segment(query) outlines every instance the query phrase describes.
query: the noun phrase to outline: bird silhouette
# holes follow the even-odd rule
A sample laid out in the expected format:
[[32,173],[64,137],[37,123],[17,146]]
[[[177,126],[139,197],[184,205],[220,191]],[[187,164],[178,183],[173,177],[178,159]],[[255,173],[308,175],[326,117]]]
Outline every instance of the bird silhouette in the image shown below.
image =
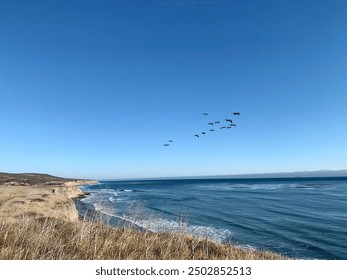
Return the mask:
[[[218,121],[208,122],[208,126],[209,125],[220,124],[219,126],[215,126],[216,129],[220,128],[218,129],[231,129],[232,127],[236,127],[236,124],[234,124],[232,119],[230,118],[220,119],[222,120]],[[198,138],[200,138],[201,135],[205,135],[209,132],[207,131],[214,132],[215,132],[215,129],[207,129],[206,127],[206,131],[208,132],[203,131],[199,134],[195,134],[194,136]],[[235,115],[240,116],[240,112],[232,112],[232,115]],[[202,115],[206,116],[210,115],[206,112],[203,112]],[[172,143],[175,141],[171,140],[168,140],[168,143]],[[168,146],[171,144],[165,144],[162,146]],[[222,124],[224,119],[226,121],[226,123]],[[221,125],[223,126],[220,126]]]
[[165,144],[162,146],[169,146],[171,144]]
[[173,143],[173,140],[169,140],[169,143]]

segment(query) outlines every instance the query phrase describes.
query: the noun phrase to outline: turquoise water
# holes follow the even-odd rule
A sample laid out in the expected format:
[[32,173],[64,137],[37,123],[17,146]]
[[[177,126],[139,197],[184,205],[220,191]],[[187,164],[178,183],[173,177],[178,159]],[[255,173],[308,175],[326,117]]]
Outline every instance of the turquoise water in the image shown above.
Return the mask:
[[80,214],[84,214],[84,209],[94,209],[110,217],[113,224],[121,224],[123,220],[130,222],[136,226],[154,231],[174,230],[187,232],[200,236],[207,236],[221,243],[232,243],[245,248],[253,248],[271,250],[294,258],[327,259],[347,259],[347,178],[292,178],[288,179],[213,179],[122,181],[104,181],[97,185],[84,187],[84,191],[92,193],[79,204]]

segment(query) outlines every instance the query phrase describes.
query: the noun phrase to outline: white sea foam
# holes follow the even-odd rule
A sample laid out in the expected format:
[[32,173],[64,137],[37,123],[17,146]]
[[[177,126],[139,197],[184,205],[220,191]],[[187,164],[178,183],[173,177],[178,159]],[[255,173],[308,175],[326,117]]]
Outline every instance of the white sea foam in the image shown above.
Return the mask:
[[116,190],[112,189],[103,189],[99,190],[104,194],[107,193],[108,194],[112,194],[116,193]]
[[82,202],[87,203],[91,203],[88,201],[90,201],[98,194],[95,192],[90,192],[88,196],[84,198],[81,199]]
[[224,242],[230,239],[232,234],[229,230],[225,229],[218,229],[213,227],[197,225],[192,225],[184,222],[161,218],[156,215],[152,217],[149,217],[142,214],[134,215],[138,217],[133,217],[117,211],[117,208],[114,207],[114,203],[124,201],[120,200],[118,196],[112,196],[105,200],[105,197],[101,197],[96,195],[91,195],[81,201],[86,203],[90,203],[94,205],[95,210],[106,215],[116,217],[147,230],[153,232],[162,232],[166,231],[183,233],[188,234],[199,237],[208,238],[220,243]]
[[220,243],[224,242],[231,238],[232,234],[229,230],[225,229],[219,229],[212,227],[197,225],[192,225],[185,222],[181,222],[160,218],[155,218],[151,219],[142,219],[135,221],[131,221],[136,225],[153,232],[165,232],[163,231],[177,232],[205,238],[211,239]]
[[111,216],[115,216],[115,214],[112,208],[106,206],[100,203],[95,203],[94,205],[93,203],[95,210],[107,215]]
[[120,199],[114,196],[111,197],[109,197],[109,201],[111,201],[113,203],[119,200]]
[[247,245],[235,245],[236,247],[246,250],[253,250],[258,249],[256,247],[249,245],[245,244]]

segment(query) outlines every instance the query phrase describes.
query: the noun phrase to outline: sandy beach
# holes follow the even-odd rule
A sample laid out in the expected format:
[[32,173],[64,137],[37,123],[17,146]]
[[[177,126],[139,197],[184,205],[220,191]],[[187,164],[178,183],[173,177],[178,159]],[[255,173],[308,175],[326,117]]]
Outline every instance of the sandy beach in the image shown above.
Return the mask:
[[48,217],[61,219],[72,222],[78,220],[78,214],[73,199],[85,195],[78,186],[97,183],[97,181],[91,180],[77,180],[60,178],[48,175],[20,174],[10,174],[0,173],[0,218],[15,219],[21,216],[32,216],[36,218],[44,218]]

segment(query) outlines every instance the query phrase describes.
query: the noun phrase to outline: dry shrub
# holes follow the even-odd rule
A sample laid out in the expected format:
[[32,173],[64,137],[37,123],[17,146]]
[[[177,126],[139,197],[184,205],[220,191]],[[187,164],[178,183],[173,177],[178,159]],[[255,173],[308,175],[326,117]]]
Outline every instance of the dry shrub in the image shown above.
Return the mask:
[[114,228],[100,221],[92,222],[81,220],[77,222],[69,222],[52,218],[39,218],[34,215],[24,215],[15,220],[11,219],[3,219],[0,223],[0,259],[12,260],[16,259],[71,260],[96,260],[117,259],[166,260],[193,259],[202,260],[225,259],[246,259],[250,260],[259,259],[284,259],[280,256],[269,252],[242,249],[234,246],[219,244],[210,240],[172,232],[156,233],[135,230],[130,227]]

